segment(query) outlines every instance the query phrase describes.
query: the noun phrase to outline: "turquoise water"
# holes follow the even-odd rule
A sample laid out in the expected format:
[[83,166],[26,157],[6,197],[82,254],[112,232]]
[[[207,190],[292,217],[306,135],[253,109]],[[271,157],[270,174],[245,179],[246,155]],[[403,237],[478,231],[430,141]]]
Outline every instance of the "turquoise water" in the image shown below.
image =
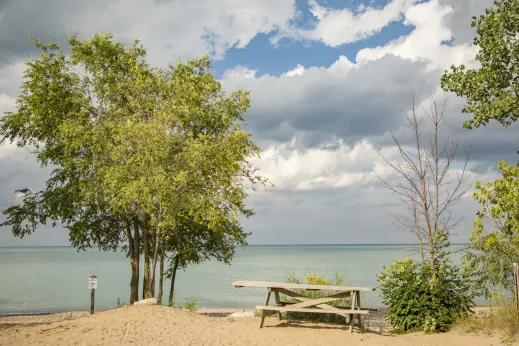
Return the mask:
[[[262,302],[265,290],[253,288],[233,288],[231,282],[239,280],[281,281],[287,270],[294,270],[296,274],[303,276],[309,271],[319,274],[329,273],[329,277],[333,277],[333,271],[347,272],[346,285],[377,287],[376,274],[382,271],[384,266],[399,258],[413,256],[413,247],[401,245],[315,245],[310,246],[251,246],[238,250],[231,266],[216,262],[207,262],[179,272],[176,287],[176,304],[183,304],[187,298],[197,300],[199,307],[216,308],[250,308]],[[115,308],[118,297],[122,303],[129,301],[130,263],[123,252],[103,252],[93,249],[82,253],[68,247],[28,247],[24,248],[0,248],[0,314],[13,313],[35,313],[80,310],[89,310],[90,292],[87,285],[89,275],[98,275],[98,288],[96,292],[96,310]],[[363,305],[376,307],[382,304],[376,291],[364,294]],[[169,292],[169,280],[165,285],[165,301]]]

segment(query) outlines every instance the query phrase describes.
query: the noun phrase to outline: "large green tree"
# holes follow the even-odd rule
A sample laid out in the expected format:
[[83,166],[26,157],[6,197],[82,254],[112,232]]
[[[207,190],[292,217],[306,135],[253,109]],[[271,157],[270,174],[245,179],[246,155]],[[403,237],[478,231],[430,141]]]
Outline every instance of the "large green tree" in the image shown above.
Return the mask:
[[444,90],[454,92],[459,96],[466,97],[466,104],[462,112],[471,114],[471,118],[464,123],[465,128],[477,127],[488,124],[491,120],[495,120],[508,127],[519,118],[519,0],[495,0],[493,6],[485,11],[485,14],[473,18],[472,26],[477,28],[477,36],[472,43],[480,48],[476,58],[480,66],[474,69],[467,69],[464,65],[451,67],[451,71],[445,71],[441,81]]
[[489,297],[496,288],[508,290],[513,287],[512,263],[519,261],[519,167],[510,165],[503,161],[499,163],[499,168],[502,174],[502,178],[485,184],[478,182],[476,188],[475,198],[481,205],[474,223],[475,228],[470,238],[473,248],[478,251],[467,256],[471,264],[479,269],[485,293]]
[[[509,128],[519,117],[519,0],[495,0],[493,6],[485,11],[483,15],[473,18],[472,26],[477,28],[477,36],[473,43],[480,48],[476,58],[480,66],[474,69],[468,69],[464,66],[452,66],[450,71],[446,71],[442,78],[442,86],[445,91],[451,91],[466,98],[466,105],[462,112],[471,113],[471,118],[464,123],[465,128],[479,127],[494,120]],[[466,256],[467,261],[480,275],[486,294],[490,295],[495,289],[511,288],[512,263],[519,261],[519,218],[517,201],[519,197],[519,166],[512,166],[502,160],[498,165],[503,177],[485,184],[478,182],[474,196],[481,206],[474,223],[474,230],[471,236],[471,245],[474,251]]]
[[22,236],[33,232],[39,223],[60,222],[69,230],[72,244],[82,249],[96,244],[102,249],[115,249],[122,245],[129,255],[132,271],[130,302],[138,301],[139,264],[142,253],[145,263],[144,269],[143,298],[155,296],[155,271],[158,261],[165,259],[166,243],[180,228],[178,224],[187,217],[195,224],[205,226],[195,228],[216,237],[227,232],[224,225],[237,224],[240,213],[249,216],[254,213],[245,206],[246,188],[265,181],[248,160],[261,151],[241,127],[243,113],[249,108],[249,93],[239,90],[228,95],[210,72],[210,60],[206,57],[186,62],[178,62],[165,68],[153,68],[146,61],[146,50],[136,41],[130,48],[116,41],[108,34],[97,34],[91,39],[80,41],[72,34],[68,41],[70,52],[65,55],[55,43],[44,44],[34,40],[42,52],[39,59],[28,62],[16,110],[0,119],[0,138],[31,148],[42,165],[51,165],[55,167],[43,191],[20,190],[23,202],[5,210],[7,218],[3,225],[12,227],[15,235]]

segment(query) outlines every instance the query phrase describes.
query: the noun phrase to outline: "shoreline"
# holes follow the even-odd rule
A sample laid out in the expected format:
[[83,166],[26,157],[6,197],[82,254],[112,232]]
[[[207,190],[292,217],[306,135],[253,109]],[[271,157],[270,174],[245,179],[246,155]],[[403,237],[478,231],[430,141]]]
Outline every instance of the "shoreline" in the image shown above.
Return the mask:
[[[54,311],[48,311],[42,312],[38,311],[34,312],[0,312],[0,325],[3,319],[11,317],[20,317],[43,316],[62,314],[71,314],[89,312],[86,310],[64,310],[58,309]],[[255,311],[255,309],[251,307],[220,307],[216,308],[208,307],[203,307],[196,310],[195,312],[202,314],[220,314],[227,313],[231,314],[235,312],[245,312]],[[473,309],[475,313],[489,309],[489,305],[476,305]],[[98,313],[126,307],[132,305],[128,304],[113,308],[96,310],[95,312]],[[371,313],[378,315],[381,311],[386,312],[388,308],[384,306],[371,307],[378,310]],[[168,305],[162,305],[166,307]]]
[[[51,345],[55,346],[79,344],[102,345],[154,344],[159,345],[236,345],[265,346],[275,344],[306,346],[322,345],[339,346],[347,344],[352,346],[393,344],[401,346],[431,345],[454,346],[484,346],[501,344],[499,335],[492,336],[468,334],[455,330],[444,333],[426,334],[421,332],[402,335],[390,335],[385,326],[374,323],[377,318],[374,313],[369,320],[364,320],[364,330],[355,329],[350,335],[347,325],[289,320],[280,320],[274,315],[266,318],[262,329],[258,329],[258,317],[238,317],[234,318],[216,317],[209,315],[213,313],[227,314],[232,311],[248,309],[199,309],[198,313],[176,308],[154,305],[127,306],[97,313],[91,315],[85,311],[83,317],[64,313],[49,316],[60,316],[61,320],[48,321],[41,323],[5,323],[0,318],[0,345]],[[32,317],[45,317],[41,315]]]
[[[0,315],[0,327],[27,326],[42,325],[66,321],[90,316],[96,316],[100,314],[109,313],[114,311],[131,309],[135,307],[131,305],[126,305],[111,309],[95,311],[94,315],[90,315],[90,311],[66,311],[51,313],[36,313]],[[363,317],[364,323],[367,329],[381,333],[385,330],[391,330],[391,322],[384,316],[387,311],[387,307],[378,307],[377,311],[373,311]],[[225,319],[234,313],[241,312],[256,312],[255,308],[201,308],[191,312],[197,315],[206,316],[212,318]],[[170,308],[164,305],[154,305],[152,306],[169,309],[173,311],[180,311],[189,312],[189,310],[182,308]],[[473,314],[478,315],[490,308],[488,307],[478,307],[473,308]],[[252,317],[243,317],[247,319]]]

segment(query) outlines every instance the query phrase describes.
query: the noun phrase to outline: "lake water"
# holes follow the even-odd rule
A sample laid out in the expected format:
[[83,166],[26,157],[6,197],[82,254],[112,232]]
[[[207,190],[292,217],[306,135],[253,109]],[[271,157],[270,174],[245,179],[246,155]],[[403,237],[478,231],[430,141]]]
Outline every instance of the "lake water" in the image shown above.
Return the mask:
[[[215,262],[207,262],[177,273],[175,304],[182,304],[188,299],[197,301],[199,307],[216,308],[250,308],[263,302],[264,289],[248,288],[232,288],[231,283],[237,280],[251,280],[282,281],[286,271],[290,270],[302,277],[309,271],[333,277],[334,271],[345,272],[347,276],[344,284],[356,286],[377,286],[376,274],[381,272],[384,266],[397,259],[414,255],[411,245],[319,245],[308,246],[295,245],[291,246],[249,246],[239,250],[230,266]],[[96,310],[103,310],[115,307],[119,298],[122,304],[129,301],[130,263],[123,252],[102,252],[95,249],[79,252],[69,247],[27,247],[23,248],[0,248],[0,314],[23,313],[36,313],[81,310],[89,310],[90,292],[88,288],[88,275],[97,275],[98,285],[96,292]],[[376,291],[363,295],[363,306],[381,306],[381,300]],[[169,292],[169,281],[165,282],[165,301]]]

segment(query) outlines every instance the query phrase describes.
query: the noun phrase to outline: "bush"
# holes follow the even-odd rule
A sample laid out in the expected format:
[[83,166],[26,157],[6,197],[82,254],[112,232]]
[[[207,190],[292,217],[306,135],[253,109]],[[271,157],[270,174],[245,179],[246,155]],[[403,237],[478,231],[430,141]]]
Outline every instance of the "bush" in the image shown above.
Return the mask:
[[456,319],[467,314],[474,305],[473,300],[475,296],[471,279],[467,277],[460,269],[445,261],[441,264],[436,264],[437,272],[436,279],[433,280],[431,265],[415,263],[410,257],[393,262],[388,268],[384,267],[385,271],[378,275],[383,302],[388,306],[388,312],[385,316],[389,318],[395,332],[423,331],[428,333],[440,331],[447,331]]
[[[344,284],[346,276],[344,273],[334,273],[334,278],[330,280],[325,277],[327,275],[317,275],[314,273],[307,273],[303,279],[299,279],[294,272],[287,271],[284,278],[284,282],[300,284],[333,285],[339,286]],[[288,312],[286,316],[287,320],[294,320],[318,322],[345,324],[345,318],[334,314],[299,313],[293,312]],[[297,289],[293,289],[292,291],[306,297],[316,299],[341,292],[335,291],[309,291]],[[351,298],[344,298],[328,303],[330,306],[338,306],[351,307]],[[282,295],[280,300],[288,302],[298,302],[296,299]]]
[[519,311],[512,300],[505,300],[500,306],[489,307],[488,311],[481,312],[480,314],[473,314],[459,318],[456,322],[455,327],[460,329],[465,332],[482,332],[488,334],[495,332],[502,334],[503,338],[503,342],[511,342],[516,341],[519,336]]
[[197,310],[197,306],[198,304],[196,300],[189,300],[187,298],[184,304],[184,308],[190,311],[195,311]]

